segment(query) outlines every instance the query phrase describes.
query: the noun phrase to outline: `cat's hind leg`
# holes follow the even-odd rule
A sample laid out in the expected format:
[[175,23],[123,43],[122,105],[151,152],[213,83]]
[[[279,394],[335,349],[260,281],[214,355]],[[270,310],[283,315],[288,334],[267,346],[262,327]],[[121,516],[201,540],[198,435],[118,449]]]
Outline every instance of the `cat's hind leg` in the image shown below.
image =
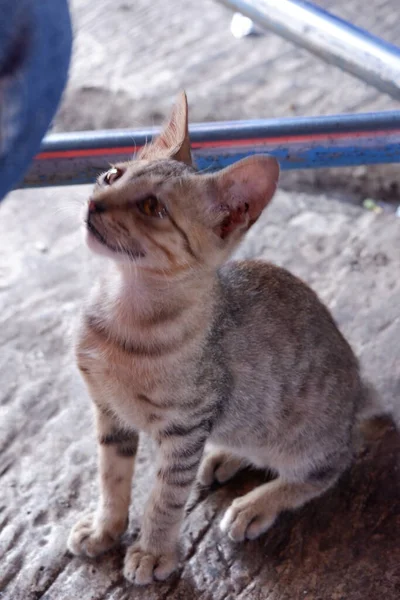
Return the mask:
[[200,484],[205,486],[209,486],[216,481],[221,484],[226,482],[236,475],[241,470],[249,464],[246,460],[216,447],[212,447],[205,456],[200,466],[197,478]]
[[280,513],[284,510],[289,510],[299,508],[310,500],[322,494],[334,484],[343,469],[338,470],[334,468],[328,467],[311,473],[305,481],[289,481],[280,476],[276,479],[260,486],[243,496],[234,500],[226,512],[220,524],[221,530],[227,533],[232,540],[239,541],[246,539],[254,539],[269,529]]

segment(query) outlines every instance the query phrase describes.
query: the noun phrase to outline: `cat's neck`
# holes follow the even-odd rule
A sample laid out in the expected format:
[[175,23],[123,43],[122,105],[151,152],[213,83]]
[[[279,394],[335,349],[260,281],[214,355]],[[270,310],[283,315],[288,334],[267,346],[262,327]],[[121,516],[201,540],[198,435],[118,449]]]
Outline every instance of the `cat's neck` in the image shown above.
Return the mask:
[[136,330],[142,326],[152,325],[156,326],[174,320],[178,320],[181,314],[190,314],[190,318],[195,319],[197,313],[203,314],[211,310],[215,300],[216,272],[205,270],[201,272],[187,273],[178,277],[170,278],[142,269],[113,265],[103,276],[92,299],[92,305],[95,309],[98,317],[105,320],[113,327],[125,330]]

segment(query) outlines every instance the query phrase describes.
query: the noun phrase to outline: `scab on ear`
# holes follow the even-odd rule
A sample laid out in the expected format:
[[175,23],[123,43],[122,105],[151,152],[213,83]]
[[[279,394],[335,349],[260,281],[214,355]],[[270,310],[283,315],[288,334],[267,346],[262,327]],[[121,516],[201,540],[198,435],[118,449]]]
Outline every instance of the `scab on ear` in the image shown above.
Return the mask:
[[227,238],[231,233],[240,228],[245,231],[256,222],[263,210],[271,200],[275,192],[279,177],[279,165],[275,158],[265,155],[260,155],[244,159],[225,169],[214,176],[217,186],[217,199],[221,216],[221,222],[218,228],[218,233],[222,239]]

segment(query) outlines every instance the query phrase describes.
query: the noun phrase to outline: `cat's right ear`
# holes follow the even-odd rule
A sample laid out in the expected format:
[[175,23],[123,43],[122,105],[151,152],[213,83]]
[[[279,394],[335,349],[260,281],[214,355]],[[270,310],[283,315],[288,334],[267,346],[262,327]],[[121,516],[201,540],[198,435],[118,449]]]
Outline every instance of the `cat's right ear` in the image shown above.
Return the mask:
[[219,222],[215,229],[216,233],[223,239],[234,233],[241,234],[245,233],[259,217],[263,210],[271,200],[275,192],[279,177],[279,165],[275,157],[264,155],[256,155],[244,159],[224,169],[212,177],[216,186],[216,195],[214,199],[216,211],[219,217]]
[[140,151],[138,155],[139,159],[153,160],[169,158],[192,165],[192,160],[188,124],[188,107],[187,98],[185,92],[181,92],[176,101],[169,120],[162,130],[158,137]]

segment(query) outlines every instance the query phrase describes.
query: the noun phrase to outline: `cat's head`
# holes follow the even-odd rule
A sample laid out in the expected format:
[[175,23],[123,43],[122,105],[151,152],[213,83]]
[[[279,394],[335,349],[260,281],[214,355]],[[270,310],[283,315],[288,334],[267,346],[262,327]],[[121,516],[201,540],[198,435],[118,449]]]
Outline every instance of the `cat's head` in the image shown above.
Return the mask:
[[157,139],[142,149],[134,160],[116,165],[99,178],[86,208],[85,218],[88,244],[92,250],[123,262],[134,261],[137,266],[153,273],[170,274],[207,267],[216,267],[224,262],[273,197],[279,176],[279,165],[273,157],[259,155],[244,159],[215,174],[199,174],[193,166],[189,139],[187,102],[185,94],[180,94],[170,119]]

